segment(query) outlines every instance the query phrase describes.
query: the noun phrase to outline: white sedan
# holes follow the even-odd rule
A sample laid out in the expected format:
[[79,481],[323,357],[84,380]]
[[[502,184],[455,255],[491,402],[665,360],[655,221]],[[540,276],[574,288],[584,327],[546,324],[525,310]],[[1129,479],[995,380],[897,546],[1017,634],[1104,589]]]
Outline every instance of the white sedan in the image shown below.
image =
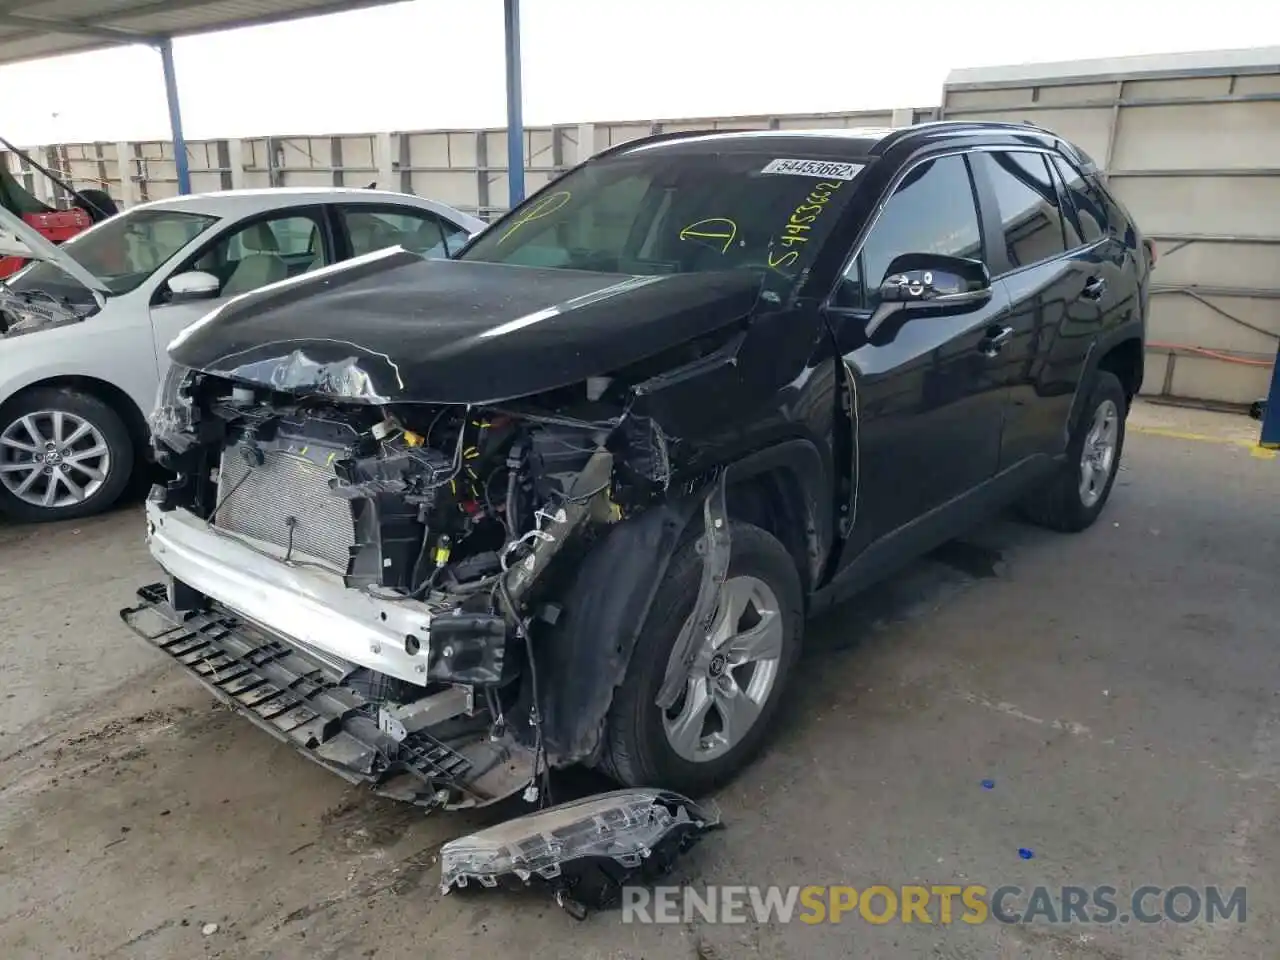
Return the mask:
[[25,521],[68,519],[100,512],[118,499],[148,449],[147,415],[169,363],[166,348],[178,332],[226,299],[332,264],[397,244],[428,257],[447,257],[486,224],[440,203],[410,195],[372,190],[276,188],[185,196],[138,206],[98,224],[56,248],[0,207],[0,253],[35,258],[0,287],[0,512]]

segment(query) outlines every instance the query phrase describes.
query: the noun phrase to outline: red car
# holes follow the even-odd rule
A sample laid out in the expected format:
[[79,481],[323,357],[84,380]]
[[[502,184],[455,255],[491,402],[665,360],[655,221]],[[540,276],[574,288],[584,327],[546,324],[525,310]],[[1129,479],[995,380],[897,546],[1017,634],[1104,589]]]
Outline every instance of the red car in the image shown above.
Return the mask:
[[[117,213],[117,207],[105,190],[93,189],[72,192],[72,209],[61,210],[50,207],[27,191],[1,162],[0,164],[0,206],[18,215],[30,226],[55,244],[59,244],[79,233],[93,224]],[[23,266],[26,261],[19,256],[5,255],[8,251],[0,247],[0,280],[10,276]]]

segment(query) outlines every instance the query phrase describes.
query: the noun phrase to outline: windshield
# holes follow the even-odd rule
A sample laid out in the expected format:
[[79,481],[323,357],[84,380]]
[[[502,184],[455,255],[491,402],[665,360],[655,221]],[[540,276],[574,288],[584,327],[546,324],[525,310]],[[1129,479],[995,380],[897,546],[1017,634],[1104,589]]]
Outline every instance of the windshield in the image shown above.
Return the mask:
[[791,278],[806,266],[836,222],[862,163],[782,158],[762,153],[692,153],[665,149],[594,161],[570,173],[489,229],[459,255],[459,259],[520,265],[642,275],[748,269],[777,272]]
[[[113,294],[120,295],[136,288],[192,240],[216,222],[216,217],[169,210],[140,209],[108,219],[66,241],[61,248],[93,275]],[[11,285],[16,291],[65,286],[73,282],[53,261],[34,262],[13,279]]]

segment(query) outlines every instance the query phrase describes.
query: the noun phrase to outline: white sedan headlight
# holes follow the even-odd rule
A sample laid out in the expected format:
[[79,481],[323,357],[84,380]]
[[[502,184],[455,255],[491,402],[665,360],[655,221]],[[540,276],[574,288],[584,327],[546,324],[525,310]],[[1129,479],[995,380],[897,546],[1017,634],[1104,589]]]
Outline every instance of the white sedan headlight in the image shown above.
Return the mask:
[[149,418],[153,444],[161,444],[181,454],[195,442],[192,404],[187,392],[194,376],[194,370],[172,362],[157,391],[153,408]]

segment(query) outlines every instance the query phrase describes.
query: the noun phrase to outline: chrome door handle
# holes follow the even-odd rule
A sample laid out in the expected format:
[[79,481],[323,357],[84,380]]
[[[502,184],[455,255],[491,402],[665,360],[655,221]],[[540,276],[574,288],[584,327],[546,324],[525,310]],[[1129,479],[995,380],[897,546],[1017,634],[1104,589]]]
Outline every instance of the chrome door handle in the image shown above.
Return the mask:
[[979,352],[988,357],[993,357],[997,355],[1006,343],[1012,339],[1015,330],[1011,326],[997,327],[993,326],[988,328],[986,334],[978,345]]

